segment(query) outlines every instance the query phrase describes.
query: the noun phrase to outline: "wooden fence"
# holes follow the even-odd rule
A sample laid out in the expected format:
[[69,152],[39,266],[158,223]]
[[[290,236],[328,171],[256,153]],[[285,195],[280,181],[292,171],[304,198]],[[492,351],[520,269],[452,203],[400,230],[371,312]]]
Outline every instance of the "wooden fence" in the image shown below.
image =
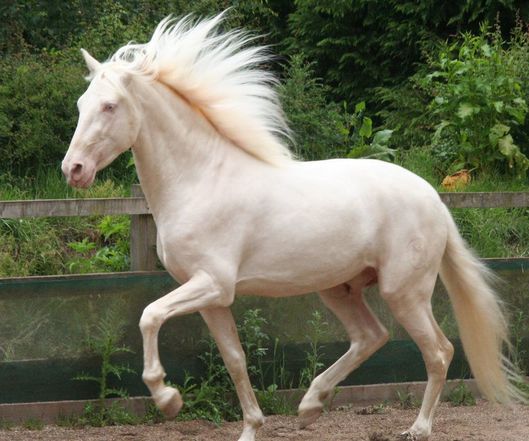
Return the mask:
[[[131,215],[130,247],[131,255],[131,269],[137,271],[148,271],[156,269],[156,228],[148,206],[139,185],[134,185],[132,189],[132,197],[124,198],[78,199],[23,200],[15,201],[0,201],[0,218],[9,218],[14,219],[28,217],[60,217],[106,215]],[[472,192],[440,193],[441,199],[450,208],[529,208],[529,191],[527,192]]]

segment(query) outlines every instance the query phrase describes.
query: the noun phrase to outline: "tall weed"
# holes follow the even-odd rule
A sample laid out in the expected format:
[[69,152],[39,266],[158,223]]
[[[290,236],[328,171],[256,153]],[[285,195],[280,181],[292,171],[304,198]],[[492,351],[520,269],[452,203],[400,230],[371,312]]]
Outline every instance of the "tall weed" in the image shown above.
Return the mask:
[[91,425],[101,426],[110,424],[113,420],[113,416],[120,411],[116,407],[106,408],[105,399],[111,397],[127,398],[128,394],[124,388],[114,387],[109,383],[113,379],[119,381],[124,374],[136,374],[136,372],[126,365],[115,361],[115,355],[132,352],[126,345],[119,345],[123,339],[126,325],[122,312],[124,307],[123,303],[117,302],[107,309],[100,318],[98,323],[87,330],[86,347],[88,353],[97,356],[100,362],[100,370],[97,376],[84,373],[77,375],[73,380],[97,383],[98,390],[98,402],[96,406],[91,406],[85,409],[85,416],[91,420]]

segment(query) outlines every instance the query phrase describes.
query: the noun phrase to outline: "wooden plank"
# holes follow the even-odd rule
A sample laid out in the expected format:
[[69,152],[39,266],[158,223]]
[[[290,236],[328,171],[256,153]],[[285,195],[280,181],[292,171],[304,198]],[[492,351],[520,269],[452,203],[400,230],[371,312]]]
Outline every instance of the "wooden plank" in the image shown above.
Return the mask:
[[0,201],[0,218],[48,217],[75,216],[109,215],[146,214],[150,213],[146,202],[143,197],[134,197],[130,198],[113,198],[91,199],[60,199],[38,200]]
[[454,193],[440,193],[441,198],[446,205],[450,208],[514,208],[529,207],[529,192],[458,192]]
[[[8,403],[0,404],[0,421],[18,424],[22,424],[28,420],[38,420],[48,424],[53,424],[58,422],[59,418],[74,416],[78,417],[83,415],[87,405],[91,405],[95,407],[99,404],[99,400],[65,400],[61,401],[41,401],[21,403]],[[145,416],[150,406],[154,405],[151,397],[129,397],[125,399],[115,398],[105,399],[105,406],[109,407],[118,403],[134,415],[140,417]]]
[[[156,270],[158,261],[156,249],[156,242],[157,232],[153,217],[149,214],[136,214],[131,216],[130,247],[131,271],[151,271]],[[134,185],[130,188],[134,197],[144,197],[143,193],[139,185]]]
[[[129,198],[74,199],[23,200],[11,201],[0,201],[0,218],[49,217],[74,216],[109,215],[146,215],[151,214],[143,194],[139,194]],[[459,193],[440,193],[440,197],[449,208],[514,208],[529,207],[529,192],[463,192]]]
[[[97,405],[99,401],[93,400],[65,400],[61,401],[43,401],[19,403],[8,403],[0,404],[0,421],[21,424],[30,419],[42,421],[49,424],[56,423],[59,418],[69,416],[81,416],[88,404]],[[412,393],[416,396],[422,396],[426,387],[427,382],[402,382],[365,385],[343,386],[337,386],[334,391],[334,396],[330,402],[331,410],[336,410],[339,406],[377,404],[385,401],[394,402],[397,398],[399,393],[405,394]],[[138,396],[125,399],[115,398],[105,399],[105,406],[109,407],[115,403],[119,403],[135,415],[144,417],[149,407],[153,405],[152,397]],[[482,397],[474,379],[447,380],[443,388],[442,396],[445,397],[463,382],[476,398]],[[305,389],[281,389],[276,392],[293,406],[297,406],[305,393]]]

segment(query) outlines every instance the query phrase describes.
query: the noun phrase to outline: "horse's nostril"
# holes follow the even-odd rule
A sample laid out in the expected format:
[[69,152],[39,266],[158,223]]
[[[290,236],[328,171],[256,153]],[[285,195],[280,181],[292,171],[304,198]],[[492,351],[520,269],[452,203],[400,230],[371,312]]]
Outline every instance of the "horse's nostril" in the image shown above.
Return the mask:
[[74,178],[79,178],[82,173],[83,165],[80,163],[75,163],[72,165],[71,172],[71,176]]

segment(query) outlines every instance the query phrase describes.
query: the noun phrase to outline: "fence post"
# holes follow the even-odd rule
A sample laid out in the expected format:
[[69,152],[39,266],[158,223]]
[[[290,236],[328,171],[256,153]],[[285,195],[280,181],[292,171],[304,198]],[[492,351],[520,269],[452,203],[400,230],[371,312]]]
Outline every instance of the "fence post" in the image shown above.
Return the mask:
[[[131,270],[136,271],[149,271],[156,270],[157,261],[156,246],[156,227],[151,214],[141,214],[139,215],[131,215],[130,244],[130,250]],[[140,197],[144,196],[140,185],[134,184],[131,188],[131,193],[133,197]]]

